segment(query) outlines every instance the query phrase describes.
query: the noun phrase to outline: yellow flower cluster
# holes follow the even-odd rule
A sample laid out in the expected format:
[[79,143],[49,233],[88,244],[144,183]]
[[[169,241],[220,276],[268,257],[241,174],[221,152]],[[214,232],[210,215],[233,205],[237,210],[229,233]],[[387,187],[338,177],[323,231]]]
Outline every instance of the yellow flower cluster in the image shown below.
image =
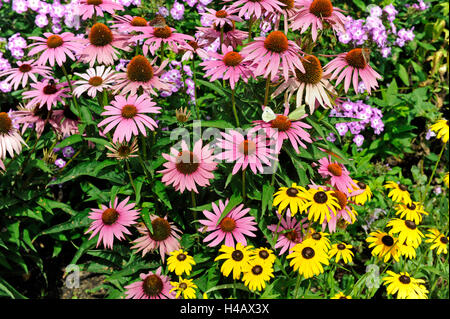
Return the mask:
[[168,266],[168,270],[175,273],[179,278],[178,282],[170,282],[173,287],[169,292],[176,291],[176,298],[179,298],[182,294],[184,299],[196,299],[196,293],[195,289],[199,287],[194,284],[192,279],[184,279],[180,276],[185,273],[188,277],[191,274],[192,266],[196,264],[193,257],[188,255],[188,253],[182,249],[171,252],[170,256],[167,261]]

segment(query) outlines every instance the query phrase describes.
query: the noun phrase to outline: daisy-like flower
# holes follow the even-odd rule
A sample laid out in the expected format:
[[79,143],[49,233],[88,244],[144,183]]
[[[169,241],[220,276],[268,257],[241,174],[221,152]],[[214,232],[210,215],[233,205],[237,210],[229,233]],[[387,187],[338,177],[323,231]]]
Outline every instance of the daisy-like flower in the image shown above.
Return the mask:
[[54,116],[54,111],[50,110],[50,111],[46,108],[41,108],[37,105],[31,106],[32,107],[27,106],[19,105],[18,110],[13,112],[15,125],[16,124],[23,126],[21,130],[22,136],[28,127],[29,128],[31,124],[39,137],[44,130],[46,121],[53,127],[57,127],[57,123]]
[[253,260],[258,260],[258,262],[263,263],[268,263],[272,265],[275,262],[276,258],[272,250],[264,247],[259,247],[261,248],[256,248],[251,251],[251,254],[250,259]]
[[269,148],[266,142],[266,138],[264,135],[248,133],[246,138],[240,133],[234,130],[227,130],[227,133],[221,132],[223,139],[218,139],[217,145],[215,146],[225,150],[216,156],[216,158],[230,162],[236,162],[233,168],[232,173],[234,176],[240,169],[244,170],[249,166],[253,173],[256,174],[264,171],[262,163],[268,166],[271,166],[270,159],[275,159],[272,155],[273,149]]
[[170,150],[170,154],[163,153],[162,156],[168,161],[162,165],[166,168],[157,172],[163,174],[162,181],[166,186],[171,185],[178,191],[182,193],[186,190],[198,193],[196,185],[204,187],[210,185],[210,179],[214,179],[214,175],[212,172],[217,168],[217,164],[214,159],[213,151],[208,144],[204,146],[202,141],[200,138],[194,145],[193,151],[190,151],[189,148],[183,139],[181,143],[181,152],[172,147]]
[[312,228],[311,227],[305,237],[304,241],[308,241],[310,243],[307,245],[311,245],[325,252],[329,251],[331,247],[330,239],[328,238],[329,234],[328,233],[316,231]]
[[401,203],[408,205],[412,205],[412,200],[408,191],[408,187],[405,185],[392,181],[388,181],[384,186],[385,189],[391,189],[388,194],[388,197],[392,198],[393,201]]
[[133,283],[124,287],[126,290],[126,299],[175,299],[175,294],[171,290],[170,279],[166,276],[161,274],[161,266],[154,273],[150,272],[146,274],[142,273],[140,275],[141,280]]
[[410,259],[416,258],[416,251],[414,247],[410,245],[407,245],[405,242],[399,246],[400,255]]
[[243,246],[239,241],[235,247],[230,247],[223,244],[219,250],[221,254],[213,260],[216,261],[225,259],[225,261],[221,267],[221,271],[224,276],[228,277],[231,272],[233,272],[233,279],[239,279],[243,271],[246,270],[250,262],[250,253],[254,246]]
[[330,75],[330,80],[331,80],[337,77],[336,86],[342,81],[344,80],[344,91],[347,93],[351,83],[353,83],[353,88],[357,93],[359,84],[358,77],[360,77],[368,93],[370,94],[372,89],[378,88],[377,80],[383,78],[368,64],[368,58],[369,54],[368,49],[355,48],[348,52],[337,54],[339,55],[324,67],[324,75]]
[[[373,194],[371,190],[370,186],[360,181],[354,180],[352,181],[356,184],[357,188],[353,187],[349,191],[349,195],[351,199],[355,204],[359,205],[363,205],[373,197]],[[362,192],[358,191],[362,190]]]
[[257,259],[251,259],[248,265],[243,271],[243,276],[242,280],[247,287],[252,291],[256,290],[260,291],[266,287],[266,283],[272,278],[274,277],[273,272],[272,263],[263,262]]
[[396,215],[400,215],[400,218],[404,218],[405,219],[414,221],[417,224],[421,222],[423,218],[422,215],[428,215],[428,213],[424,211],[423,205],[419,202],[413,202],[410,204],[406,204],[406,205],[401,203],[397,205],[396,204],[395,210],[396,208]]
[[115,71],[111,67],[107,67],[107,68],[103,65],[88,69],[86,72],[82,74],[78,73],[74,74],[82,78],[74,83],[75,87],[73,93],[75,96],[80,97],[85,91],[91,97],[95,97],[98,93],[103,91],[103,90],[111,88],[115,81]]
[[75,54],[80,48],[79,40],[73,33],[67,32],[60,34],[55,34],[46,32],[42,35],[45,37],[37,37],[33,36],[28,38],[37,41],[37,42],[30,44],[27,48],[31,48],[27,55],[30,56],[40,53],[40,55],[36,62],[39,65],[45,65],[48,61],[51,66],[55,66],[55,62],[60,66],[65,63],[68,56],[71,60],[76,60]]
[[308,147],[305,143],[313,143],[310,134],[305,130],[312,128],[310,125],[300,121],[307,116],[305,115],[296,120],[291,120],[288,116],[288,110],[286,107],[284,114],[276,114],[276,118],[267,122],[261,120],[253,121],[254,131],[263,130],[267,136],[275,141],[275,152],[279,153],[282,147],[284,140],[289,140],[292,146],[297,153],[299,153],[299,146],[305,149]]
[[322,158],[318,161],[319,163],[318,173],[324,178],[328,178],[331,185],[346,195],[350,196],[349,190],[353,187],[358,187],[355,183],[349,175],[350,175],[349,171],[345,168],[343,164],[338,163],[331,160],[331,156]]
[[303,232],[308,226],[307,222],[306,224],[307,219],[305,218],[299,221],[292,217],[289,210],[288,208],[284,217],[277,213],[277,216],[280,222],[277,224],[268,225],[267,228],[275,234],[278,233],[278,238],[276,243],[274,247],[276,249],[281,248],[279,255],[284,254],[287,250],[289,254],[293,247],[298,243],[302,242],[304,236]]
[[208,247],[215,247],[225,240],[225,245],[231,247],[235,245],[234,240],[239,243],[245,246],[248,244],[245,236],[254,237],[257,235],[253,233],[258,229],[255,227],[256,223],[253,216],[247,216],[250,208],[243,209],[245,205],[241,204],[231,209],[231,211],[218,223],[219,220],[222,214],[229,202],[227,198],[224,204],[220,199],[218,207],[214,202],[212,203],[213,213],[204,209],[203,213],[207,219],[199,220],[199,223],[205,226],[199,230],[211,232],[210,234],[204,238],[203,242],[209,242]]
[[[284,5],[280,2],[276,0],[239,0],[234,2],[230,5],[229,9],[240,9],[238,14],[240,17],[247,16],[251,17],[253,16],[257,19],[268,13],[281,12]],[[225,2],[229,2],[234,0],[224,0]]]
[[138,156],[137,152],[138,152],[137,138],[133,138],[130,143],[125,141],[123,142],[110,143],[110,145],[105,145],[105,147],[111,152],[107,153],[107,157],[115,158],[119,160],[123,160]]
[[337,198],[333,195],[333,191],[326,191],[321,187],[316,188],[318,189],[310,188],[307,192],[303,192],[301,196],[306,199],[303,209],[308,211],[308,220],[318,221],[322,224],[325,219],[328,223],[331,219],[330,213],[337,214],[337,210],[340,209],[339,203]]
[[22,138],[20,134],[13,124],[13,120],[8,113],[4,112],[0,112],[0,160],[5,159],[7,152],[12,157],[14,157],[14,154],[20,154],[22,148],[22,144],[26,145],[25,141]]
[[426,299],[428,291],[423,284],[426,282],[422,279],[416,279],[412,277],[406,272],[401,272],[397,274],[392,271],[388,270],[387,272],[388,276],[385,276],[382,280],[385,282],[382,284],[386,286],[386,290],[388,294],[392,295],[396,294],[397,299]]
[[115,127],[116,127],[113,137],[113,142],[117,141],[121,142],[125,140],[130,142],[132,135],[137,136],[140,132],[145,136],[147,136],[145,127],[146,127],[153,131],[157,127],[157,123],[150,117],[144,114],[147,113],[159,113],[160,107],[155,107],[156,103],[152,101],[148,95],[144,94],[139,96],[133,95],[127,97],[119,95],[115,96],[115,100],[110,102],[112,104],[104,107],[106,111],[100,114],[108,117],[99,123],[97,127],[106,126],[103,133],[105,134]]
[[278,74],[281,67],[285,81],[288,81],[289,71],[294,72],[297,68],[302,72],[306,72],[298,54],[300,49],[296,43],[288,39],[284,33],[280,31],[273,31],[265,37],[257,37],[251,42],[244,47],[241,51],[245,56],[244,61],[250,61],[255,68],[253,72],[255,76],[263,75],[264,79],[269,77],[272,82]]
[[184,272],[188,277],[190,274],[192,269],[192,265],[196,264],[193,257],[188,255],[188,253],[182,249],[174,251],[170,252],[170,256],[167,261],[168,269],[170,272],[174,272],[178,276],[182,275]]
[[278,213],[282,213],[285,208],[289,207],[291,214],[291,216],[295,216],[301,209],[305,202],[305,199],[300,195],[307,191],[303,187],[299,186],[294,182],[290,187],[280,187],[278,191],[272,195],[275,197],[273,201],[273,206],[278,206]]
[[344,294],[343,292],[339,292],[332,297],[330,298],[333,299],[352,299],[352,297]]
[[170,282],[170,284],[174,287],[169,291],[171,292],[175,292],[176,290],[176,294],[175,298],[179,298],[182,294],[184,300],[185,299],[194,299],[196,298],[196,294],[195,289],[198,288],[197,285],[194,284],[192,279],[183,279],[180,277],[178,282]]
[[289,19],[292,21],[290,26],[293,31],[300,29],[300,34],[304,33],[311,25],[311,33],[313,41],[316,41],[318,34],[318,30],[323,30],[325,24],[331,27],[336,32],[341,32],[345,31],[344,23],[345,24],[346,17],[342,14],[343,10],[332,6],[331,0],[299,0],[297,13]]
[[186,41],[192,41],[196,39],[191,36],[175,32],[176,30],[166,25],[155,27],[153,26],[145,27],[140,30],[144,34],[137,35],[132,37],[131,41],[145,40],[142,45],[144,55],[147,55],[150,50],[151,55],[154,56],[156,52],[162,45],[166,44],[173,52],[177,53],[180,45],[186,44]]
[[305,279],[311,278],[315,275],[318,275],[324,272],[323,265],[329,265],[328,254],[323,250],[312,245],[310,241],[304,241],[300,243],[293,247],[292,253],[287,256],[287,259],[292,259],[290,262],[290,266],[293,266],[294,271],[298,271],[300,275],[303,275]]
[[191,40],[186,42],[186,43],[179,46],[180,50],[181,50],[185,51],[183,55],[181,60],[182,62],[193,59],[196,55],[201,59],[204,60],[209,58],[209,53],[204,49],[204,45],[200,45],[196,40]]
[[96,23],[90,28],[88,39],[80,39],[79,41],[83,46],[79,49],[78,54],[80,56],[80,60],[85,63],[89,63],[89,67],[93,67],[96,62],[99,64],[112,65],[118,59],[120,55],[116,48],[126,51],[131,50],[128,46],[128,38],[112,30],[109,27],[102,23]]
[[63,98],[71,97],[67,93],[69,92],[69,88],[67,86],[67,82],[57,83],[52,79],[47,79],[43,81],[31,84],[31,89],[22,93],[23,97],[31,100],[25,105],[30,108],[36,105],[40,108],[46,106],[49,111],[59,103],[65,105]]
[[433,132],[437,133],[437,138],[441,139],[446,144],[449,139],[449,127],[448,120],[443,119],[439,119],[435,124],[431,125],[430,130],[434,131]]
[[336,263],[341,259],[347,264],[351,262],[354,255],[354,253],[350,250],[354,247],[353,246],[348,244],[342,243],[338,243],[340,244],[333,244],[329,252],[329,257],[331,258],[336,255],[335,259]]
[[356,219],[357,212],[353,208],[348,205],[348,197],[344,193],[337,190],[333,190],[332,194],[338,201],[340,207],[336,209],[336,213],[332,212],[330,214],[331,217],[330,220],[324,220],[322,227],[324,230],[327,225],[330,232],[336,232],[336,226],[339,220],[342,219],[349,224],[352,224]]
[[381,231],[377,230],[376,232],[371,232],[368,238],[366,238],[366,242],[370,243],[369,248],[374,247],[372,251],[372,255],[380,258],[384,258],[384,262],[388,262],[391,257],[396,261],[399,262],[400,250],[400,246],[397,238],[392,237],[391,235]]
[[243,45],[243,41],[248,38],[248,32],[242,31],[235,28],[234,22],[232,25],[226,24],[221,28],[217,26],[213,25],[210,27],[196,27],[198,31],[198,38],[201,44],[207,46],[211,44],[221,37],[222,34],[223,38],[223,44],[227,46],[231,46],[234,48]]
[[110,27],[126,33],[139,32],[143,31],[143,27],[147,27],[148,25],[148,21],[144,18],[140,16],[123,15],[123,16],[118,15],[114,15],[113,17],[115,21],[114,20]]
[[205,8],[206,12],[199,14],[206,18],[210,21],[216,26],[220,28],[225,26],[225,24],[227,24],[231,25],[235,22],[240,22],[244,21],[238,16],[233,14],[238,10],[224,7],[220,10],[216,10],[209,8]]
[[109,207],[102,204],[100,209],[92,209],[92,210],[88,217],[93,220],[90,226],[86,233],[93,231],[89,239],[90,239],[99,234],[96,248],[98,247],[101,241],[102,241],[105,248],[113,248],[114,237],[120,240],[125,239],[124,234],[132,235],[131,233],[126,227],[135,224],[137,219],[139,218],[139,210],[135,209],[135,203],[128,203],[130,197],[128,197],[118,204],[118,198],[114,199],[114,203],[110,202]]
[[289,100],[296,91],[296,107],[300,108],[305,102],[309,107],[311,115],[316,108],[317,103],[325,108],[329,108],[333,106],[331,95],[337,95],[336,91],[323,74],[323,70],[320,62],[318,58],[312,55],[309,55],[301,59],[305,72],[303,72],[296,68],[288,74],[292,76],[285,81],[276,89],[272,95],[274,97],[280,94],[286,89],[288,93],[288,98]]
[[393,227],[389,232],[391,234],[398,234],[398,239],[399,243],[405,243],[412,246],[416,249],[422,241],[422,237],[424,237],[423,233],[418,229],[416,223],[410,220],[404,220],[395,218],[387,223],[387,227]]
[[14,87],[14,90],[17,90],[20,84],[24,89],[28,83],[30,79],[34,82],[38,82],[37,76],[39,75],[43,77],[50,77],[51,73],[50,67],[42,65],[38,65],[36,61],[32,60],[26,61],[17,61],[18,68],[13,68],[7,69],[0,72],[0,77],[8,76],[2,81]]
[[235,87],[235,85],[241,77],[245,84],[252,75],[251,69],[249,68],[250,62],[243,62],[244,56],[238,52],[234,51],[232,47],[228,47],[224,45],[222,47],[222,55],[211,51],[210,55],[213,59],[202,62],[200,65],[204,67],[205,73],[204,77],[211,77],[210,80],[212,82],[218,79],[229,80],[232,91]]
[[431,227],[428,234],[426,234],[427,239],[425,239],[425,242],[431,244],[430,249],[431,250],[437,249],[436,250],[437,255],[439,255],[442,253],[447,254],[448,250],[449,237],[441,233],[438,229],[432,228]]
[[168,255],[172,252],[181,248],[179,243],[181,231],[171,222],[167,221],[167,216],[163,217],[159,217],[155,215],[150,216],[152,228],[152,233],[143,223],[136,228],[142,236],[132,242],[134,245],[131,249],[137,249],[137,252],[142,251],[142,256],[145,256],[148,252],[153,251],[159,248],[160,255],[163,263],[165,259],[165,255]]
[[129,92],[132,94],[136,94],[141,87],[144,91],[157,96],[157,94],[154,89],[161,90],[170,90],[169,85],[160,79],[160,75],[164,72],[164,67],[168,64],[168,60],[163,61],[161,65],[158,67],[154,65],[157,58],[153,59],[151,63],[145,56],[137,55],[127,64],[127,72],[117,73],[116,78],[117,84],[113,87],[114,93],[121,92],[121,94],[125,94]]
[[111,0],[80,0],[79,5],[78,11],[79,9],[78,15],[80,15],[83,20],[89,19],[94,16],[99,16],[104,17],[104,12],[108,12],[109,14],[114,15],[116,9],[120,11],[124,10],[123,6],[118,2]]

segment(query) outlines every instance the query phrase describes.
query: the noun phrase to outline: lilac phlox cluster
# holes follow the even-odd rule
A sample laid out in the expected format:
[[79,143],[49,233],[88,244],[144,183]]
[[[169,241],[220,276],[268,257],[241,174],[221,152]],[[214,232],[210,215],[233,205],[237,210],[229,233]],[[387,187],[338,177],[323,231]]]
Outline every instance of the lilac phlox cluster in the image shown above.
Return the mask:
[[191,68],[187,65],[182,65],[182,63],[174,60],[169,65],[169,70],[161,75],[161,80],[169,84],[170,90],[161,91],[161,97],[168,97],[186,87],[186,94],[188,94],[190,98],[189,103],[195,102],[195,94],[194,92],[195,84],[192,78],[193,74]]
[[21,59],[24,55],[24,51],[23,50],[27,47],[27,43],[25,39],[21,36],[20,37],[20,33],[17,33],[8,38],[7,48],[10,52],[13,58],[17,59]]
[[395,45],[402,47],[406,44],[405,43],[413,40],[415,36],[413,32],[414,27],[410,28],[412,29],[407,30],[403,28],[401,29],[397,32],[397,36],[398,36],[395,42]]
[[430,3],[426,3],[422,0],[418,0],[418,3],[415,3],[411,5],[407,4],[405,5],[407,8],[411,7],[415,9],[416,10],[420,11],[424,11],[428,9],[430,7]]
[[182,3],[175,1],[171,9],[170,10],[170,14],[174,20],[182,20],[184,15],[185,9],[184,5]]

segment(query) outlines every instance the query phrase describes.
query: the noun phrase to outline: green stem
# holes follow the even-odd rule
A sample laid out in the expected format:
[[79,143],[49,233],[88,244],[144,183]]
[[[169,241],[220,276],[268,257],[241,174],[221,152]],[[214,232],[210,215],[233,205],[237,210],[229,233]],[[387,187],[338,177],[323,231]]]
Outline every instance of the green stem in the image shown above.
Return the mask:
[[131,184],[136,195],[137,195],[137,193],[134,183],[131,173],[131,171],[128,160],[125,160],[127,171],[130,181]]
[[244,168],[242,171],[242,194],[243,200],[245,203],[246,199],[246,172]]
[[70,80],[68,76],[68,73],[63,63],[61,66],[61,68],[62,70],[68,83],[71,93],[73,102],[76,108],[78,113],[78,117],[81,118],[81,111],[79,107],[76,99],[74,95],[73,94],[73,87]]
[[195,60],[193,56],[192,61],[192,69],[194,85],[194,104],[197,116],[197,119],[200,120],[199,106],[197,100],[197,93],[196,89],[197,85],[196,74]]
[[197,206],[196,203],[195,195],[194,191],[191,191],[192,206],[192,207],[196,207]]
[[266,79],[265,94],[264,102],[264,106],[268,106],[269,98],[269,92],[270,80],[269,75]]
[[443,144],[442,148],[437,161],[435,165],[431,175],[428,182],[421,200],[421,204],[423,205],[425,199],[428,191],[428,189],[431,183],[437,169],[438,165],[440,162],[441,158],[446,146],[446,144]]
[[254,20],[253,19],[253,15],[248,21],[248,43],[251,42],[252,38],[252,28]]
[[224,53],[223,52],[222,47],[224,35],[224,31],[222,26],[220,32],[220,52]]
[[300,284],[300,273],[298,273],[297,278],[295,289],[293,297],[293,299],[297,299],[297,295]]
[[235,91],[236,90],[232,89],[231,99],[232,103],[232,107],[236,123],[236,127],[240,127],[239,120],[237,113],[235,99]]

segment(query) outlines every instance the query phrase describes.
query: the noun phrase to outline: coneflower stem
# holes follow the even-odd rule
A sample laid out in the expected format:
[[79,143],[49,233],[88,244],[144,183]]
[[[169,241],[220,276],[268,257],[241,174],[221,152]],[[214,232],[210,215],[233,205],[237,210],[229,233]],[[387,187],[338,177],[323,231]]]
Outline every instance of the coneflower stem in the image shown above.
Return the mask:
[[197,116],[197,119],[200,120],[199,105],[198,106],[197,96],[196,85],[197,87],[196,74],[195,60],[193,56],[192,61],[192,69],[194,85],[194,105]]
[[252,15],[248,21],[248,43],[251,42],[252,38],[252,28],[254,20],[253,21],[253,17]]
[[220,30],[220,52],[224,53],[223,52],[222,46],[223,42],[224,34],[223,25]]
[[131,173],[131,171],[128,160],[125,160],[127,171],[130,181],[131,184],[136,195],[137,195],[137,193],[134,183]]
[[235,91],[233,88],[232,90],[231,98],[232,102],[232,107],[236,123],[236,127],[240,127],[239,120],[236,109],[235,100]]
[[262,105],[267,106],[268,106],[269,98],[269,92],[270,80],[269,75],[266,79],[265,93],[264,104]]
[[246,199],[246,172],[244,168],[242,171],[242,194],[243,200],[245,203]]
[[79,107],[76,99],[73,93],[73,88],[70,80],[69,79],[67,71],[63,63],[61,66],[61,68],[62,70],[68,83],[71,93],[73,102],[76,108],[78,113],[78,117],[81,118],[81,111]]
[[441,158],[446,146],[445,142],[443,145],[437,161],[435,165],[431,175],[427,184],[423,195],[421,200],[421,204],[424,205],[424,203],[428,190],[436,171],[439,163],[440,163]]
[[191,191],[192,206],[192,207],[196,207],[196,202],[195,195],[194,191]]

